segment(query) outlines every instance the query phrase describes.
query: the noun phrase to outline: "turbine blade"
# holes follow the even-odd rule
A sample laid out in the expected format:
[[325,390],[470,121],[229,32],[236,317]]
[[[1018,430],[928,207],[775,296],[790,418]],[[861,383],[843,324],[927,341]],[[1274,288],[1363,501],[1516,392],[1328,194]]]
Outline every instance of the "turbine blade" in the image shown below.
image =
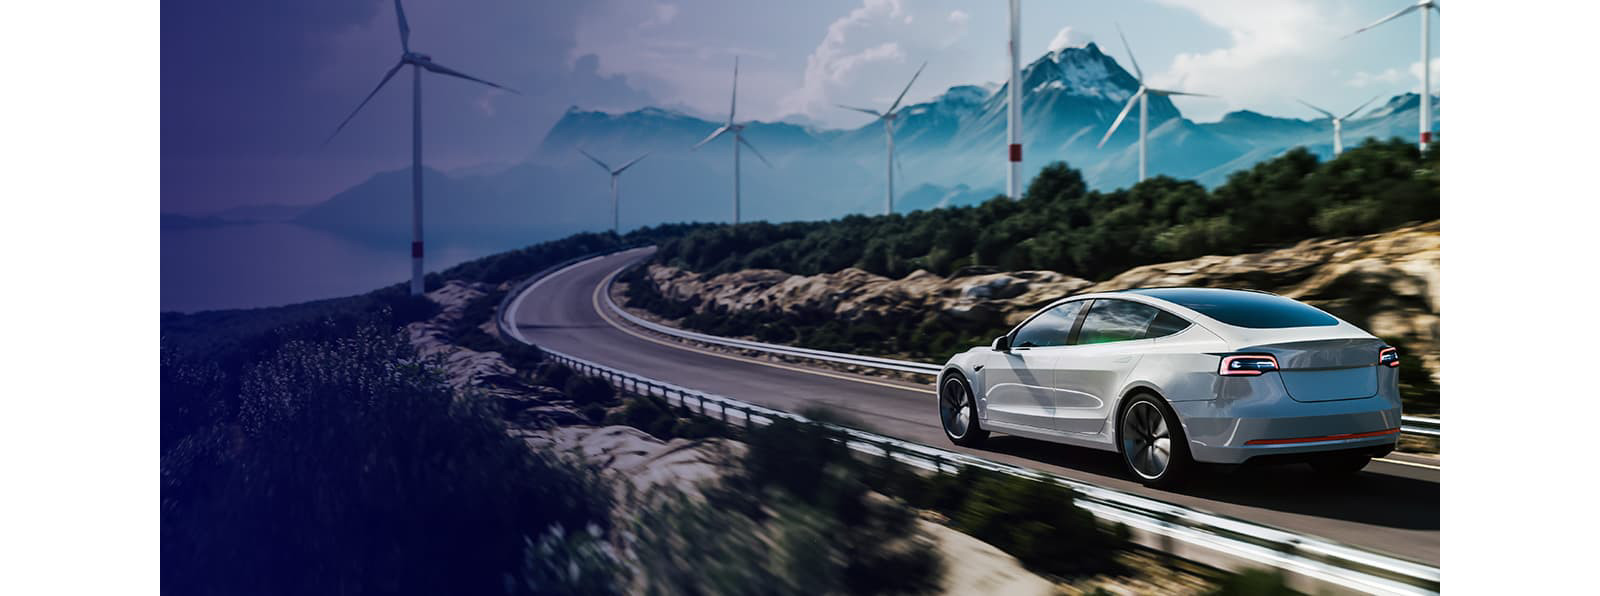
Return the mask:
[[1132,65],[1135,71],[1137,78],[1142,85],[1143,82],[1143,77],[1142,72],[1127,40],[1121,29],[1119,23],[1116,27],[1120,38],[1129,56]]
[[836,104],[837,107],[860,112],[875,116],[875,117],[882,118],[883,114],[875,110],[864,108],[854,107],[841,104]]
[[709,135],[701,141],[692,146],[690,150],[695,150],[728,131],[731,127],[728,125],[723,125],[715,130]]
[[633,160],[616,169],[613,173],[615,175],[620,174],[627,169],[640,161],[649,155],[649,151]]
[[1128,102],[1113,123],[1097,146],[1097,148],[1103,148],[1104,144],[1108,141],[1129,113],[1134,105],[1145,92],[1143,89],[1131,96]]
[[520,91],[468,75],[433,62],[421,62],[421,66],[430,71],[471,81],[520,95]]
[[1347,114],[1342,119],[1347,119],[1355,115],[1380,97],[1382,94],[1374,96]]
[[922,71],[926,68],[927,62],[924,62],[918,69],[906,86],[899,95],[894,102],[886,112],[887,113],[894,113],[909,90]]
[[770,161],[766,158],[750,143],[740,134],[736,133],[735,138],[737,142],[742,144],[754,154],[764,163],[770,167],[773,167]]
[[1330,112],[1326,110],[1311,104],[1303,100],[1295,99],[1300,103],[1314,110],[1323,114],[1329,118],[1335,118],[1336,116]]
[[1342,37],[1341,39],[1348,38],[1392,20],[1418,9],[1422,5],[1418,4],[1413,4],[1381,19]]
[[384,86],[397,72],[406,63],[402,60],[389,70],[378,84],[369,94],[336,128],[323,143],[325,147],[355,116]]
[[1190,96],[1214,98],[1218,96],[1205,94],[1172,90],[1148,89],[1147,92],[1158,95],[1169,96]]
[[733,84],[731,96],[729,122],[730,126],[734,122],[735,118],[737,99],[737,87],[738,69],[739,61],[736,55],[735,60],[733,78]]
[[397,22],[401,41],[404,52],[409,53],[409,40],[410,30],[407,19],[404,12],[401,0],[395,0],[395,5],[397,16]]
[[608,172],[611,172],[611,168],[601,160],[580,148],[576,150],[585,156]]

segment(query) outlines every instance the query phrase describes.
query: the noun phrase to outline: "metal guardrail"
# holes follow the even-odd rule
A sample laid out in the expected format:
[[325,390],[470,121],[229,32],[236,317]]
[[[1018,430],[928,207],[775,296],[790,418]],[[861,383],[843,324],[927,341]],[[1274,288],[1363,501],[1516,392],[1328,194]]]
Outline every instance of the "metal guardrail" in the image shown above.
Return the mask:
[[[604,303],[610,311],[632,324],[669,336],[710,344],[835,363],[868,367],[935,376],[943,370],[940,365],[850,354],[730,338],[680,329],[651,321],[637,316],[620,307],[611,297],[610,288],[616,277],[614,273],[605,282]],[[1414,416],[1402,416],[1402,433],[1439,438],[1441,433],[1439,420]]]
[[[845,433],[847,446],[858,452],[886,458],[937,473],[956,473],[965,465],[1035,481],[1056,482],[1078,491],[1074,503],[1105,520],[1125,524],[1148,546],[1223,567],[1235,568],[1265,564],[1300,576],[1319,587],[1379,594],[1438,594],[1441,582],[1438,568],[1316,538],[1193,509],[958,452],[905,441],[847,427],[828,425]],[[655,396],[728,424],[740,424],[747,429],[784,419],[807,422],[803,416],[628,373],[554,350],[542,349],[550,357],[584,374],[604,379],[625,394]],[[540,273],[516,286],[503,306],[541,278],[587,258],[573,260]],[[495,318],[502,335],[529,344],[508,319],[504,307]]]

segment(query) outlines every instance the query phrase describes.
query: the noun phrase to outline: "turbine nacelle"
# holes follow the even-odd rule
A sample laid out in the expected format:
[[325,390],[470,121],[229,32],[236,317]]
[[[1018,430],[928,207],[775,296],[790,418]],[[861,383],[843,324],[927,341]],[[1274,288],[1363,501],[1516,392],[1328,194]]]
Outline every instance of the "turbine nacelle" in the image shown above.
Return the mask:
[[433,59],[430,55],[414,52],[407,52],[401,57],[402,62],[410,64],[424,64],[431,63]]

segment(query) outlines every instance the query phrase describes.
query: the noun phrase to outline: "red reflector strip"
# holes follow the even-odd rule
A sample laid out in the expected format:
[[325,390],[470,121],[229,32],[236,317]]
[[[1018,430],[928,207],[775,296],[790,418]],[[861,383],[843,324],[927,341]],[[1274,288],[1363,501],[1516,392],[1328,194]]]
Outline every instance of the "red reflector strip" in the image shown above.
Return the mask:
[[424,254],[423,251],[423,243],[419,242],[412,242],[412,258],[423,258]]
[[1398,434],[1400,429],[1394,428],[1386,430],[1363,433],[1330,435],[1315,437],[1280,439],[1260,439],[1247,441],[1245,445],[1261,445],[1302,443],[1367,438]]
[[1010,161],[1014,162],[1018,162],[1022,161],[1022,146],[1019,144],[1012,144],[1009,146],[1010,156]]

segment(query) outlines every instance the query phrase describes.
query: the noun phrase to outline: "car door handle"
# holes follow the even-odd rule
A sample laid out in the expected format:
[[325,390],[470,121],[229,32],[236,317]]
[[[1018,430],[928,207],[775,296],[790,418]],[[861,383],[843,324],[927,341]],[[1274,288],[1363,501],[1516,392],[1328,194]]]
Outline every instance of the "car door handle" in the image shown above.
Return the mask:
[[1131,356],[1126,356],[1119,358],[1114,361],[1116,363],[1124,363],[1129,362],[1134,358]]
[[973,368],[974,372],[977,372],[982,370],[985,366],[986,365],[975,365]]

